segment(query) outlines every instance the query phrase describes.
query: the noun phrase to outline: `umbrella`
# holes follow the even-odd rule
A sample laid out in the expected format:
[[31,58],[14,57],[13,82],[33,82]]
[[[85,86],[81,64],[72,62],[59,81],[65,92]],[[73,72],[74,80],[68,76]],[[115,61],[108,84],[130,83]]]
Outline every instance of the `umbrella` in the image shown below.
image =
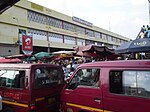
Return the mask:
[[127,42],[123,44],[114,51],[117,53],[118,53],[122,54],[134,52],[134,53],[143,52],[149,52],[150,50],[150,38],[138,38],[132,41]]
[[34,57],[37,59],[43,59],[51,56],[50,55],[50,54],[46,52],[40,52],[35,54],[34,53]]

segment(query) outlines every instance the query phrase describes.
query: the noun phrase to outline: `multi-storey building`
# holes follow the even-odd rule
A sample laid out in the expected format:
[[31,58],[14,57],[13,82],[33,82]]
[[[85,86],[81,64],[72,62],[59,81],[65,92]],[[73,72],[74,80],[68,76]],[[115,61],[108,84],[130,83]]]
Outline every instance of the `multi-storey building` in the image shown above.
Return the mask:
[[73,47],[82,46],[90,44],[103,45],[107,46],[110,48],[115,48],[121,44],[121,43],[131,40],[127,38],[112,32],[103,29],[93,25],[93,24],[84,20],[80,19],[76,17],[71,17],[55,11],[42,6],[36,4],[25,0],[22,0],[16,4],[0,15],[0,56],[2,56],[22,53],[21,47],[22,45],[21,41],[22,35],[28,35],[32,36],[33,40],[33,53],[35,53],[41,51],[51,52],[60,50],[73,49]]

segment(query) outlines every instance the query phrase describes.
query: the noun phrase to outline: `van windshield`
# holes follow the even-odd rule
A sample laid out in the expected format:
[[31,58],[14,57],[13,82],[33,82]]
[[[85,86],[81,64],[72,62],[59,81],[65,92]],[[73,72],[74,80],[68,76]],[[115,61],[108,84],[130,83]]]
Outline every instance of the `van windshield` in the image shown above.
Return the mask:
[[34,74],[35,72],[35,88],[39,88],[48,87],[60,84],[63,84],[64,80],[63,82],[62,70],[58,68],[50,67],[45,67],[41,68],[36,68]]
[[25,71],[15,70],[0,70],[0,87],[16,88],[24,88],[25,84]]

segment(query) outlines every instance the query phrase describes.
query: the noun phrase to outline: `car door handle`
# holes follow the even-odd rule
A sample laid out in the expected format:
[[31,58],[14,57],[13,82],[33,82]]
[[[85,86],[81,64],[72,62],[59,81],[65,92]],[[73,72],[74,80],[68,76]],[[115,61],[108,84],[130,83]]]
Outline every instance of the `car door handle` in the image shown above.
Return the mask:
[[99,98],[94,98],[94,101],[99,103],[100,105],[101,99]]

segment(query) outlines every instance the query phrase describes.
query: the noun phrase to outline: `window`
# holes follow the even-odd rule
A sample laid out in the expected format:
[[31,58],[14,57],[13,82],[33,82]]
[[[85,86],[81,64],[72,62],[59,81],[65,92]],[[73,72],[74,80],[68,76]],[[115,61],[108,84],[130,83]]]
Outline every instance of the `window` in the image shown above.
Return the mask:
[[88,45],[94,44],[94,41],[90,40],[85,40],[85,44]]
[[13,70],[0,70],[0,87],[15,88],[24,88],[25,86],[25,71]]
[[86,30],[85,34],[91,37],[94,37],[94,32],[91,30],[86,29]]
[[85,40],[83,39],[77,39],[77,45],[80,46],[84,46],[85,44]]
[[110,92],[113,93],[121,94],[123,90],[122,87],[122,72],[118,71],[112,71],[114,72],[110,72],[109,77],[109,82],[110,86],[109,84],[110,90]]
[[62,28],[62,21],[51,17],[48,17],[48,25],[59,28]]
[[94,32],[95,36],[95,37],[100,38],[100,33],[98,32]]
[[67,89],[74,89],[78,87],[76,86],[82,86],[95,87],[99,87],[99,82],[100,74],[100,70],[98,69],[93,68],[91,69],[92,68],[88,68],[86,69],[82,69],[78,70],[76,74],[75,74],[73,78],[69,83],[67,87]]
[[35,88],[42,88],[54,86],[60,84],[64,83],[63,82],[63,78],[61,74],[62,72],[60,69],[56,68],[38,68],[36,69],[35,70]]
[[28,16],[27,17],[29,21],[33,21],[41,24],[46,24],[46,16],[42,14],[32,11],[28,10],[27,14]]
[[64,39],[64,43],[67,44],[75,45],[76,43],[75,38],[70,36],[66,36],[65,34]]
[[64,43],[63,42],[63,35],[52,33],[49,32],[48,35],[49,41],[54,42]]
[[111,71],[109,74],[109,89],[111,93],[122,94],[133,96],[147,97],[150,98],[150,71]]
[[32,36],[34,40],[47,40],[47,33],[44,31],[32,29],[28,29],[28,35]]
[[85,34],[85,28],[79,27],[81,26],[76,26],[77,32],[81,34]]
[[103,40],[107,40],[107,38],[106,34],[102,34],[102,38]]
[[63,22],[64,28],[65,30],[69,30],[70,31],[75,32],[75,25],[71,24],[72,23]]

